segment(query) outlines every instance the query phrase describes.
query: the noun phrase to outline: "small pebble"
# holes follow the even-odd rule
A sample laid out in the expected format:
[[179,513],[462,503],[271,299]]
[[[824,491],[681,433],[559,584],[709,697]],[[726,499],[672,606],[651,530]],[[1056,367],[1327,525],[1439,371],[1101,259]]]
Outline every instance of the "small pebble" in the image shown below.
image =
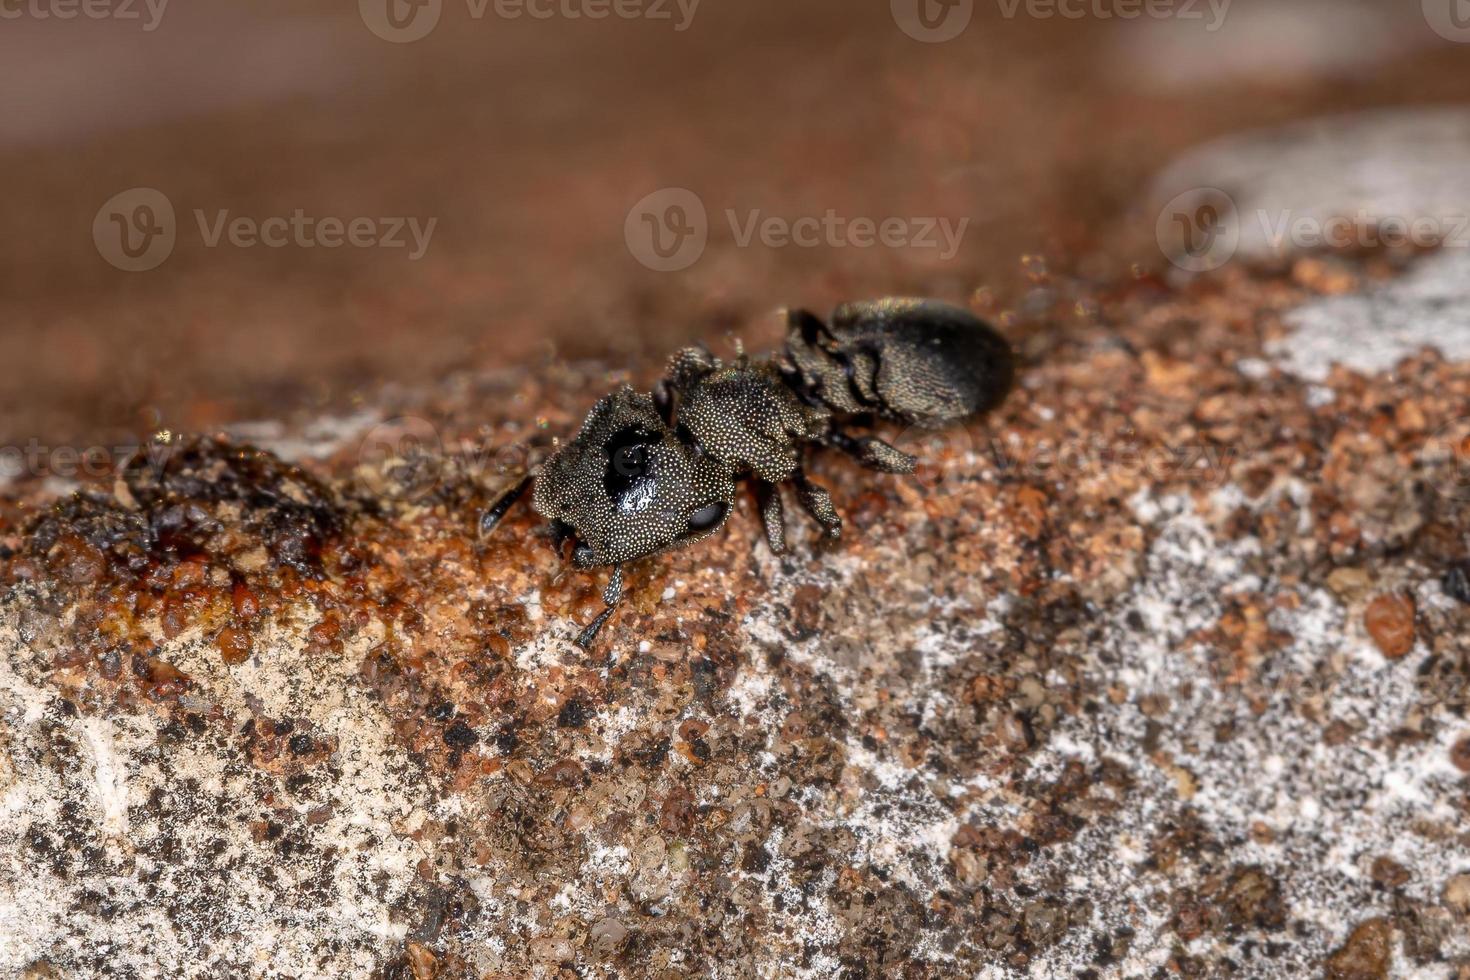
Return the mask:
[[1461,771],[1470,774],[1470,736],[1460,738],[1451,748],[1450,753],[1451,762]]
[[1343,946],[1328,958],[1325,973],[1328,980],[1376,980],[1387,977],[1392,957],[1393,931],[1390,922],[1383,918],[1374,918],[1360,924],[1351,932]]
[[1398,659],[1408,654],[1413,648],[1415,640],[1415,623],[1416,607],[1413,599],[1404,594],[1387,594],[1375,598],[1369,605],[1365,613],[1364,623],[1368,632],[1383,655],[1390,659]]
[[591,929],[589,935],[590,944],[594,951],[602,955],[607,955],[616,951],[622,946],[628,935],[628,929],[620,920],[613,918],[605,918],[598,921]]
[[1451,877],[1446,883],[1443,890],[1443,902],[1451,911],[1462,917],[1470,916],[1470,873],[1463,873]]

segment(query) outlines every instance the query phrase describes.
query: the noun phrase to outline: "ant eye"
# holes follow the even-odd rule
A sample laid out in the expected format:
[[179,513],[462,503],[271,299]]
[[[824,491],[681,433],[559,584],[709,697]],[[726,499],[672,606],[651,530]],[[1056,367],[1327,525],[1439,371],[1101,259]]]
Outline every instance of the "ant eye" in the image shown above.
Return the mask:
[[724,517],[728,509],[727,505],[721,502],[715,502],[699,508],[690,515],[688,523],[688,534],[698,534],[715,527]]

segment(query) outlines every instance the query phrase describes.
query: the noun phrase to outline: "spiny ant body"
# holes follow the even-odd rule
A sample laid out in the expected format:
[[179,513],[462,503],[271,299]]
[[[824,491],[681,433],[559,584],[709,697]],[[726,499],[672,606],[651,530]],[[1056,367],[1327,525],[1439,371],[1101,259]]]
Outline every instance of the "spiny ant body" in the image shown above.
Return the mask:
[[[917,460],[873,435],[847,432],[880,419],[929,429],[949,425],[991,409],[1003,399],[1013,379],[1011,348],[991,327],[962,309],[926,300],[888,299],[840,305],[828,324],[804,310],[789,310],[787,342],[779,352],[726,365],[702,348],[685,348],[672,358],[666,375],[648,395],[625,385],[596,403],[577,436],[548,458],[534,481],[533,509],[549,520],[557,544],[573,540],[572,562],[581,569],[609,565],[615,570],[603,596],[607,608],[578,635],[578,645],[589,648],[622,597],[622,563],[706,538],[722,529],[733,508],[738,479],[753,480],[768,542],[777,554],[786,550],[780,484],[792,483],[798,501],[832,540],[841,536],[842,523],[827,491],[807,478],[801,462],[809,446],[827,446],[847,453],[872,470],[902,474],[912,472]],[[533,482],[529,475],[504,495],[481,519],[482,532],[488,533]]]

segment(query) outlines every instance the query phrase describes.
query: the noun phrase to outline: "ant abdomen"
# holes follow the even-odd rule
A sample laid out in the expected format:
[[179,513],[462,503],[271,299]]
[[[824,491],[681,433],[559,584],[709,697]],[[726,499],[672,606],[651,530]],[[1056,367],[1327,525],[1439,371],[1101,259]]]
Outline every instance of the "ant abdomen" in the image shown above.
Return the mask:
[[789,310],[786,354],[805,394],[839,414],[874,414],[906,424],[938,428],[993,409],[1004,397],[1012,382],[1015,367],[1010,346],[992,327],[962,308],[929,300],[887,299],[839,305],[829,325],[805,310]]

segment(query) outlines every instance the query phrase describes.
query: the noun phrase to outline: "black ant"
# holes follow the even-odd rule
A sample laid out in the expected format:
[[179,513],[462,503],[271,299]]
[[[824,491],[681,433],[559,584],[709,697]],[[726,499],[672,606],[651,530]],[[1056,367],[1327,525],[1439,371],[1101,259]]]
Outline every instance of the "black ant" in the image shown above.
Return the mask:
[[[787,311],[788,337],[782,350],[725,364],[701,347],[677,352],[653,393],[640,393],[625,385],[596,403],[577,436],[550,456],[534,479],[533,509],[549,520],[557,546],[573,541],[572,561],[578,569],[612,565],[615,571],[603,594],[606,609],[578,635],[578,646],[589,648],[623,596],[622,563],[708,537],[723,527],[734,505],[736,480],[753,479],[769,546],[779,554],[786,546],[780,484],[790,482],[801,505],[834,541],[843,527],[827,490],[808,479],[801,460],[810,443],[842,450],[873,470],[901,474],[913,472],[917,460],[873,435],[844,432],[844,426],[870,425],[874,417],[934,429],[986,412],[1001,402],[1013,381],[1014,365],[1010,345],[991,327],[963,309],[928,300],[886,299],[840,305],[828,324],[803,309]],[[533,482],[529,475],[503,495],[481,518],[481,533],[489,533]]]

